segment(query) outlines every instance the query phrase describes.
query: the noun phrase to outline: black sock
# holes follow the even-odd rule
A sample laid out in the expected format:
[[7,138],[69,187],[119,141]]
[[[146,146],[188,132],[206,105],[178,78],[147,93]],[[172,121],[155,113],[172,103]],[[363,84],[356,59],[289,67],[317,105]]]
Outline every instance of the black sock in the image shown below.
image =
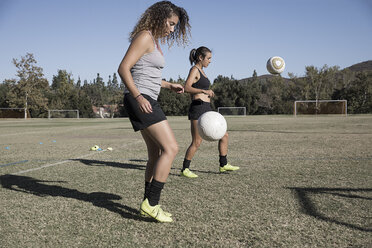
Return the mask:
[[158,205],[160,199],[160,195],[165,183],[159,182],[154,179],[153,179],[151,183],[151,184],[148,197],[149,203],[152,206]]
[[185,169],[190,167],[191,160],[187,160],[186,157],[183,162],[183,167],[181,171],[184,171]]
[[226,165],[227,163],[227,155],[223,156],[220,155],[219,158],[220,167],[222,167]]
[[144,200],[147,198],[149,198],[149,192],[150,190],[151,182],[149,182],[145,181],[145,189],[144,196]]

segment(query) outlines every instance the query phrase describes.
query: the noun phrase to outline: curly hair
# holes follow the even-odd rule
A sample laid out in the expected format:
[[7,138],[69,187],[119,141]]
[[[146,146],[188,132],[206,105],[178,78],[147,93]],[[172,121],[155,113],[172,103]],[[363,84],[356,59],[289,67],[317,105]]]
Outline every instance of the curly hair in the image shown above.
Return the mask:
[[[190,36],[190,31],[191,27],[189,23],[189,18],[187,12],[182,8],[175,5],[169,1],[161,1],[154,4],[147,9],[141,16],[139,20],[130,34],[130,43],[136,35],[140,32],[144,30],[149,30],[152,34],[155,39],[160,40],[162,44],[167,43],[171,47],[175,41],[179,45],[181,44],[185,46],[188,42],[188,36]],[[173,15],[178,15],[179,21],[175,27],[174,32],[163,38],[164,31],[166,27],[166,20]]]

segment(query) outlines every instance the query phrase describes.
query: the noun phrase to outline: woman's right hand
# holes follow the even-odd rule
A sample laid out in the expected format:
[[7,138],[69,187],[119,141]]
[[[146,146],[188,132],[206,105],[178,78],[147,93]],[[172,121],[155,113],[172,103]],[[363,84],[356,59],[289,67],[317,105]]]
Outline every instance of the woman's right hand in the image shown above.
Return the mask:
[[148,113],[146,114],[152,113],[152,107],[149,101],[144,97],[142,96],[144,95],[138,95],[140,96],[136,97],[136,100],[138,104],[140,109],[143,113]]
[[211,98],[215,96],[214,92],[211,90],[203,90],[203,93],[207,95],[208,95],[209,98]]

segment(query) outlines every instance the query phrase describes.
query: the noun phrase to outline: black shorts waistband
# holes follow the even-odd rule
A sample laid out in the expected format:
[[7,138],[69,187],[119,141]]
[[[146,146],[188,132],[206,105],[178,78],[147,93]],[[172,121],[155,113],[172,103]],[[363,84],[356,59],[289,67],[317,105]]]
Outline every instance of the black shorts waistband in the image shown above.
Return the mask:
[[195,99],[197,100],[192,100],[191,105],[197,105],[210,104],[210,102],[206,102],[201,100],[202,99]]

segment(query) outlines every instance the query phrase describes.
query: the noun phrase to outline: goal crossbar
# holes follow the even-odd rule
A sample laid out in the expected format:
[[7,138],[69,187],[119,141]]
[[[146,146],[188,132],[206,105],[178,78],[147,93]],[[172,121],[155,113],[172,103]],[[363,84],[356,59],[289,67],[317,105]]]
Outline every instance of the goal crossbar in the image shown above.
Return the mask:
[[[325,103],[336,103],[338,102],[343,104],[342,109],[340,114],[347,116],[347,100],[298,100],[294,102],[294,116],[297,116],[298,114],[298,104],[301,103],[314,103],[316,104],[316,108],[318,108],[318,104]],[[314,113],[317,114],[317,112]]]
[[25,108],[0,108],[0,110],[6,110],[4,111],[9,110],[19,110],[23,112],[24,112],[24,119],[27,119],[27,109]]
[[51,119],[51,113],[54,112],[76,112],[76,116],[78,116],[75,118],[79,119],[79,110],[48,110],[48,119]]

